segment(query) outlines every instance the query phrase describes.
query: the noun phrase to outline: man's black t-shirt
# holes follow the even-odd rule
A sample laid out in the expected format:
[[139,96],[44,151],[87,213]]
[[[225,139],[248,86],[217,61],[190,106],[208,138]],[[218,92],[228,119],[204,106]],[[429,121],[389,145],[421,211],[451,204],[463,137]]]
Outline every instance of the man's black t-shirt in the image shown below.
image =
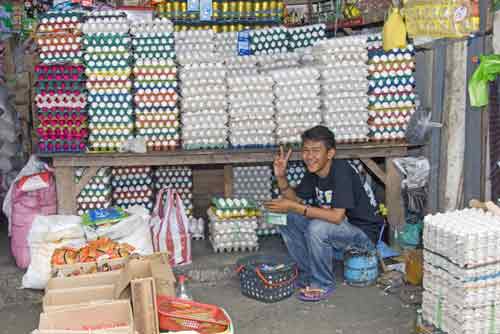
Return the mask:
[[334,159],[328,176],[322,178],[307,171],[302,180],[295,190],[298,197],[304,200],[312,200],[315,206],[326,208],[344,208],[349,222],[364,231],[371,240],[376,243],[380,229],[383,223],[383,218],[378,214],[376,209],[371,203],[363,187],[359,176],[346,160],[338,160]]

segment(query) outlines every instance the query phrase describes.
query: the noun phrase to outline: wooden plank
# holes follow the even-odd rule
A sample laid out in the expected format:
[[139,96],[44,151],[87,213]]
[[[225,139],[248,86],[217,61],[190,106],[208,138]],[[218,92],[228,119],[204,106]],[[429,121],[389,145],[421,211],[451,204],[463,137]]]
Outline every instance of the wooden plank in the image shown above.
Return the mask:
[[100,168],[96,167],[90,167],[88,168],[87,168],[77,184],[75,184],[74,189],[74,194],[75,200],[82,190],[88,183],[96,174],[98,169]]
[[385,162],[386,168],[386,178],[385,199],[385,203],[388,209],[388,216],[387,220],[392,228],[397,230],[404,222],[404,212],[402,200],[401,195],[401,178],[393,162],[393,159],[389,158]]
[[[192,151],[160,152],[154,152],[143,154],[119,153],[97,154],[82,154],[78,155],[70,154],[40,154],[40,157],[53,158],[54,167],[63,166],[135,166],[146,165],[150,166],[173,165],[199,165],[261,163],[272,162],[274,158],[276,149],[261,149],[259,150],[214,150]],[[338,145],[336,158],[340,159],[359,158],[390,157],[396,157],[407,155],[408,144],[370,144],[348,145]],[[301,154],[299,150],[295,150],[292,156],[291,160],[301,160]]]
[[224,168],[224,193],[225,197],[232,197],[233,195],[233,169],[232,165],[225,165]]
[[376,175],[379,180],[385,185],[386,183],[386,173],[379,167],[377,163],[375,163],[372,159],[364,158],[360,159],[367,168]]
[[59,167],[55,168],[56,186],[57,192],[58,214],[63,214],[68,215],[76,213],[76,206],[73,176],[73,167]]

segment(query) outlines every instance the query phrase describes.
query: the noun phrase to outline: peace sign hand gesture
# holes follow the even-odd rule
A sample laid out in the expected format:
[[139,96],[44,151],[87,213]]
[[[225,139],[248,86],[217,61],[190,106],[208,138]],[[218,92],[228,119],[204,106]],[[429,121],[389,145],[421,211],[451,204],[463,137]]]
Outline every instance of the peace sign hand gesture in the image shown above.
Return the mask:
[[280,152],[275,158],[273,164],[274,172],[276,177],[278,178],[282,177],[286,177],[286,172],[288,161],[292,153],[292,149],[289,149],[287,153],[285,155],[284,151],[283,146],[280,146]]

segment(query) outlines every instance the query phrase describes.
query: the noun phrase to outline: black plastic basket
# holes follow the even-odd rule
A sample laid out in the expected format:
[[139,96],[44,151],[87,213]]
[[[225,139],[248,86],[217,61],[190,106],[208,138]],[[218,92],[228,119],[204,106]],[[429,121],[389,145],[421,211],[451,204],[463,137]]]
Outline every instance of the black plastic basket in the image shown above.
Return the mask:
[[[241,291],[244,296],[264,302],[269,303],[278,302],[291,296],[294,292],[294,283],[298,275],[298,270],[295,262],[286,256],[253,255],[237,260],[237,271],[239,271]],[[261,268],[262,265],[266,265],[271,268]]]

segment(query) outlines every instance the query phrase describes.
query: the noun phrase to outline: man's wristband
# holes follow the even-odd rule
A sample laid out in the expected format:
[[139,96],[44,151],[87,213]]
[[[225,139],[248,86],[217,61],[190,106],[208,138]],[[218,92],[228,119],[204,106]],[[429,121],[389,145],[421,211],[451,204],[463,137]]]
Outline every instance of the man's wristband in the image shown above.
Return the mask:
[[304,207],[303,216],[306,217],[307,217],[308,206],[306,204]]

